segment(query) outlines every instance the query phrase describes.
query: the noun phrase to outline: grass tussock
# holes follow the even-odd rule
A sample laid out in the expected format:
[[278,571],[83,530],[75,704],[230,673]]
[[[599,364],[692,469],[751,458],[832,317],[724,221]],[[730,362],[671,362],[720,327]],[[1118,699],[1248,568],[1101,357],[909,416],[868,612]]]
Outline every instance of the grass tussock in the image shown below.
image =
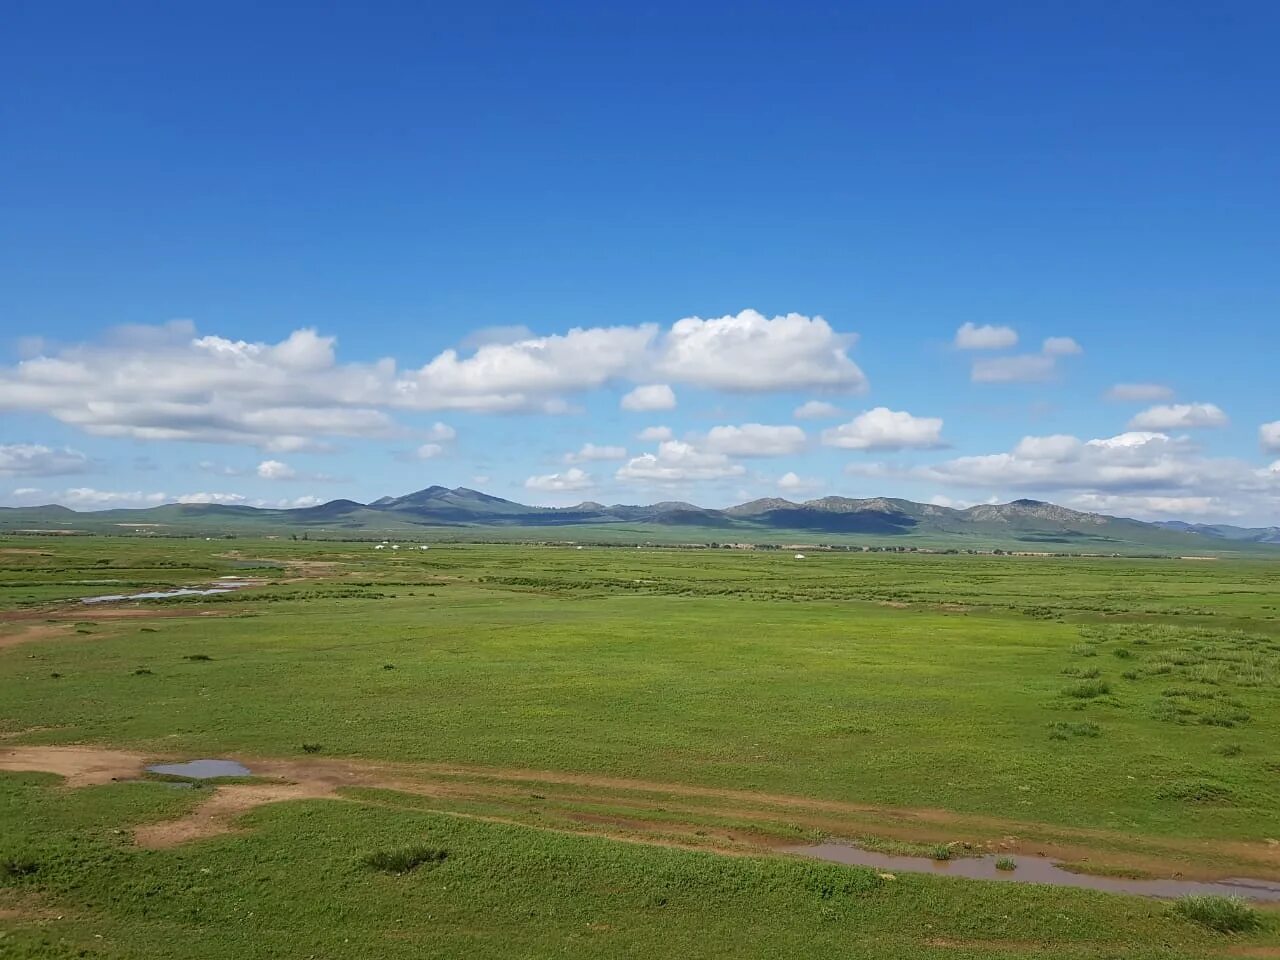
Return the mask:
[[1258,911],[1241,898],[1209,895],[1183,897],[1174,903],[1173,912],[1184,919],[1220,933],[1235,933],[1253,931],[1262,925]]
[[424,866],[434,866],[446,861],[449,852],[442,848],[423,845],[414,845],[393,850],[374,851],[360,858],[362,865],[371,870],[399,875],[407,873]]
[[1110,685],[1107,681],[1100,679],[1089,679],[1070,684],[1063,687],[1061,692],[1063,696],[1075,699],[1090,699],[1107,695],[1112,691]]

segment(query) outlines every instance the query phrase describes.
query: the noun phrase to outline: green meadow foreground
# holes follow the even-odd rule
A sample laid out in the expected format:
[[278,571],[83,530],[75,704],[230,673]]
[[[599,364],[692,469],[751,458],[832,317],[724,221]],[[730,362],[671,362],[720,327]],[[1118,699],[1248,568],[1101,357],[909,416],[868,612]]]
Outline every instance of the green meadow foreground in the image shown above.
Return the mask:
[[[953,879],[816,863],[780,849],[829,836],[892,852],[1047,854],[1082,872],[1111,876],[1280,879],[1280,563],[1264,560],[1159,560],[811,553],[802,562],[783,552],[455,545],[375,551],[370,543],[7,536],[0,550],[0,957],[817,957],[866,958],[1280,956],[1280,918],[1263,905],[1254,929],[1222,934],[1181,914],[1167,901],[1062,888]],[[205,757],[239,759],[252,776],[188,788],[144,772],[148,762]],[[220,595],[83,605],[76,598],[207,584],[228,575],[254,579],[253,586]]]

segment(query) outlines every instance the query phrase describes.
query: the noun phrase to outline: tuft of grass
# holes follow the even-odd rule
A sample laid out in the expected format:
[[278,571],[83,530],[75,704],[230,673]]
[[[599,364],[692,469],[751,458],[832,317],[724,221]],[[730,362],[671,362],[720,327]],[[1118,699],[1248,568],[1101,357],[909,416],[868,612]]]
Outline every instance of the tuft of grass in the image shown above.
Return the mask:
[[449,852],[442,848],[420,845],[391,850],[375,851],[362,857],[361,862],[365,867],[382,872],[404,874],[424,865],[434,866],[446,860]]
[[395,670],[396,668],[394,664],[387,663],[383,665],[382,669],[385,671]]
[[1193,895],[1181,898],[1173,905],[1173,912],[1178,916],[1217,932],[1226,933],[1246,932],[1256,929],[1261,925],[1261,919],[1257,911],[1241,898],[1210,895]]
[[191,661],[212,661],[212,657],[206,654],[191,654],[185,655],[184,659]]
[[952,859],[954,855],[952,847],[949,844],[939,843],[930,848],[930,858],[937,861],[947,861]]
[[136,676],[148,676],[153,675],[153,671],[145,667],[141,667],[134,670],[133,673]]
[[1240,756],[1243,752],[1243,747],[1238,743],[1232,742],[1220,744],[1214,747],[1214,752],[1224,757],[1235,757]]
[[1017,866],[1016,861],[1009,857],[1001,857],[996,860],[995,865],[997,870],[1010,872],[1015,870]]
[[1099,669],[1095,667],[1091,668],[1069,667],[1062,670],[1062,675],[1083,679],[1094,679],[1100,677],[1101,673]]
[[1089,699],[1109,694],[1112,689],[1107,681],[1099,679],[1087,679],[1063,687],[1061,692],[1065,696],[1077,699]]
[[30,857],[23,855],[9,855],[0,858],[0,878],[7,879],[19,879],[33,875],[39,870],[39,863]]
[[1099,655],[1096,648],[1088,644],[1081,643],[1071,647],[1070,652],[1075,655],[1083,657],[1093,657]]
[[1096,738],[1102,735],[1102,728],[1097,724],[1090,722],[1078,722],[1054,721],[1049,726],[1051,739],[1064,740],[1074,737]]
[[1129,659],[1133,657],[1132,651],[1127,648],[1122,647],[1114,648],[1112,652],[1115,657],[1119,659]]
[[319,753],[323,749],[323,745],[318,743],[302,743],[301,748],[304,753],[311,754]]

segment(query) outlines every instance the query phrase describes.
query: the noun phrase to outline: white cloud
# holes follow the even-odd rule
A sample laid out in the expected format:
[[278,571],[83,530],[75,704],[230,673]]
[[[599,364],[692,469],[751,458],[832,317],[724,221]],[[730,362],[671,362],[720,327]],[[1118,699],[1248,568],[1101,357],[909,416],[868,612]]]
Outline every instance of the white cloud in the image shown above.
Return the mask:
[[834,404],[824,401],[810,400],[794,409],[793,416],[797,419],[822,419],[835,418],[843,415],[844,411]]
[[24,487],[20,488],[17,488],[11,491],[11,496],[22,498],[30,497],[35,495],[41,493],[41,488],[29,487]]
[[277,460],[265,460],[258,464],[256,471],[257,476],[262,479],[277,481],[283,481],[295,479],[297,475],[296,470],[287,464]]
[[905,411],[894,411],[884,407],[878,407],[858,415],[852,421],[823,431],[822,444],[846,449],[869,450],[898,450],[908,448],[935,448],[942,445],[941,433],[943,425],[942,418],[917,417]]
[[598,445],[587,442],[576,452],[566,454],[564,458],[566,463],[572,463],[596,461],[623,460],[627,457],[626,447],[618,446]]
[[1042,353],[1047,356],[1066,356],[1083,354],[1083,348],[1071,337],[1049,337],[1044,340],[1042,346]]
[[167,501],[164,493],[149,493],[138,491],[105,491],[87,487],[79,487],[66,490],[54,496],[52,501],[74,508],[92,509],[155,506]]
[[531,476],[525,481],[524,485],[527,489],[545,492],[559,492],[585,490],[593,487],[593,480],[591,476],[579,468],[573,467],[561,473],[555,473],[538,476]]
[[974,361],[971,370],[971,380],[976,383],[1030,383],[1051,381],[1057,375],[1057,359],[1083,353],[1083,348],[1071,337],[1048,337],[1043,342],[1041,352],[1037,354],[1026,354],[978,359]]
[[[571,409],[565,396],[618,382],[649,387],[634,398],[632,409],[669,409],[674,404],[668,384],[687,384],[727,390],[861,389],[866,379],[847,354],[856,336],[836,332],[821,318],[790,314],[769,319],[753,311],[714,319],[684,318],[664,332],[658,324],[571,329],[568,333],[537,337],[517,328],[481,337],[469,351],[446,350],[419,367],[401,367],[394,358],[355,363],[338,360],[335,338],[301,328],[275,344],[198,334],[191,321],[117,328],[98,341],[61,347],[32,342],[42,353],[0,369],[0,410],[35,410],[94,435],[145,440],[241,444],[272,452],[329,449],[335,437],[384,437],[402,433],[390,416],[394,411],[458,410],[486,413],[564,413]],[[424,441],[443,443],[452,429],[440,423]]]
[[206,492],[191,493],[179,495],[172,501],[181,504],[243,504],[247,499],[242,495],[234,493]]
[[1263,449],[1268,452],[1280,452],[1280,420],[1268,423],[1262,425],[1259,430],[1259,438]]
[[438,443],[427,443],[418,446],[412,453],[413,459],[420,460],[429,460],[443,455],[445,451],[445,447]]
[[1019,383],[1042,382],[1050,380],[1054,377],[1056,370],[1055,357],[1038,354],[1025,354],[1010,356],[979,359],[974,362],[971,371],[971,381],[978,383]]
[[637,387],[622,397],[620,403],[622,409],[635,412],[665,410],[673,409],[676,405],[676,397],[670,386],[666,384],[651,384]]
[[822,316],[810,317],[794,313],[769,319],[751,309],[710,320],[691,316],[675,323],[663,340],[656,368],[672,381],[732,391],[794,390],[821,387],[854,391],[866,390],[868,380],[847,352],[856,344],[856,335],[836,333]]
[[745,468],[731,462],[725,454],[700,450],[691,444],[674,440],[661,442],[656,453],[647,453],[632,459],[618,470],[616,475],[618,480],[666,483],[719,479],[744,475]]
[[1219,407],[1210,403],[1194,403],[1156,406],[1143,411],[1132,418],[1128,426],[1133,430],[1152,430],[1157,431],[1215,427],[1225,426],[1228,422],[1226,415]]
[[49,476],[82,473],[90,469],[90,460],[85,454],[67,447],[56,449],[38,444],[0,444],[0,476]]
[[740,426],[729,425],[713,427],[707,434],[703,443],[706,450],[731,456],[756,457],[780,456],[795,453],[804,447],[807,437],[802,429],[793,425],[772,426],[749,422]]
[[1173,399],[1174,391],[1169,387],[1164,385],[1151,383],[1119,383],[1111,387],[1106,394],[1107,399],[1120,402],[1154,402]]
[[637,434],[637,438],[642,441],[649,442],[659,442],[665,440],[669,440],[673,438],[673,432],[668,426],[651,426],[643,429]]
[[1138,431],[1084,441],[1068,436],[1025,437],[1009,453],[969,456],[900,472],[913,479],[1049,498],[1080,508],[1144,517],[1179,515],[1210,518],[1251,517],[1257,522],[1272,523],[1280,508],[1280,472],[1257,468],[1237,459],[1205,457],[1190,440],[1173,438],[1163,433]]
[[1003,349],[1015,346],[1018,341],[1018,335],[1013,328],[1006,326],[983,325],[978,326],[971,322],[966,322],[956,331],[954,342],[956,349],[975,350]]
[[453,441],[457,435],[456,430],[452,427],[442,422],[436,421],[425,433],[424,439],[433,442],[441,443]]
[[788,493],[798,493],[815,491],[821,488],[824,484],[822,480],[815,478],[804,478],[794,472],[787,472],[777,479],[776,486],[781,490]]

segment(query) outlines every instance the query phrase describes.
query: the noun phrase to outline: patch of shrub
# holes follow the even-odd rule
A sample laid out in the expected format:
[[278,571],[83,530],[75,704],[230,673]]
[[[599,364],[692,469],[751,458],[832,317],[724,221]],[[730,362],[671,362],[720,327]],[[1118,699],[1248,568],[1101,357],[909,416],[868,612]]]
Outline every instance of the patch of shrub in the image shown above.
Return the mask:
[[1210,895],[1194,895],[1181,898],[1173,905],[1173,912],[1184,919],[1221,933],[1251,932],[1262,924],[1258,912],[1241,898]]
[[39,870],[39,863],[28,856],[22,855],[6,855],[0,858],[0,878],[7,879],[19,879],[33,875]]
[[301,748],[304,753],[311,754],[319,753],[323,749],[322,744],[316,743],[302,743]]
[[447,859],[448,853],[446,849],[422,845],[416,845],[394,850],[378,851],[365,855],[360,861],[367,868],[387,873],[404,874],[425,865],[435,866]]
[[930,858],[936,861],[947,861],[952,859],[954,854],[952,847],[948,844],[937,844],[930,848]]
[[1140,679],[1141,675],[1139,671],[1135,670],[1127,670],[1121,673],[1122,680],[1135,681]]
[[1133,652],[1126,648],[1121,647],[1119,648],[1115,648],[1112,652],[1114,657],[1121,659],[1128,659],[1133,657]]
[[147,668],[139,668],[132,672],[136,676],[148,676],[153,675],[153,671]]
[[1112,689],[1107,681],[1099,679],[1087,679],[1062,687],[1062,695],[1077,699],[1089,699],[1109,694]]
[[1097,656],[1097,651],[1094,647],[1087,644],[1076,644],[1069,650],[1072,654],[1083,657],[1092,657]]

